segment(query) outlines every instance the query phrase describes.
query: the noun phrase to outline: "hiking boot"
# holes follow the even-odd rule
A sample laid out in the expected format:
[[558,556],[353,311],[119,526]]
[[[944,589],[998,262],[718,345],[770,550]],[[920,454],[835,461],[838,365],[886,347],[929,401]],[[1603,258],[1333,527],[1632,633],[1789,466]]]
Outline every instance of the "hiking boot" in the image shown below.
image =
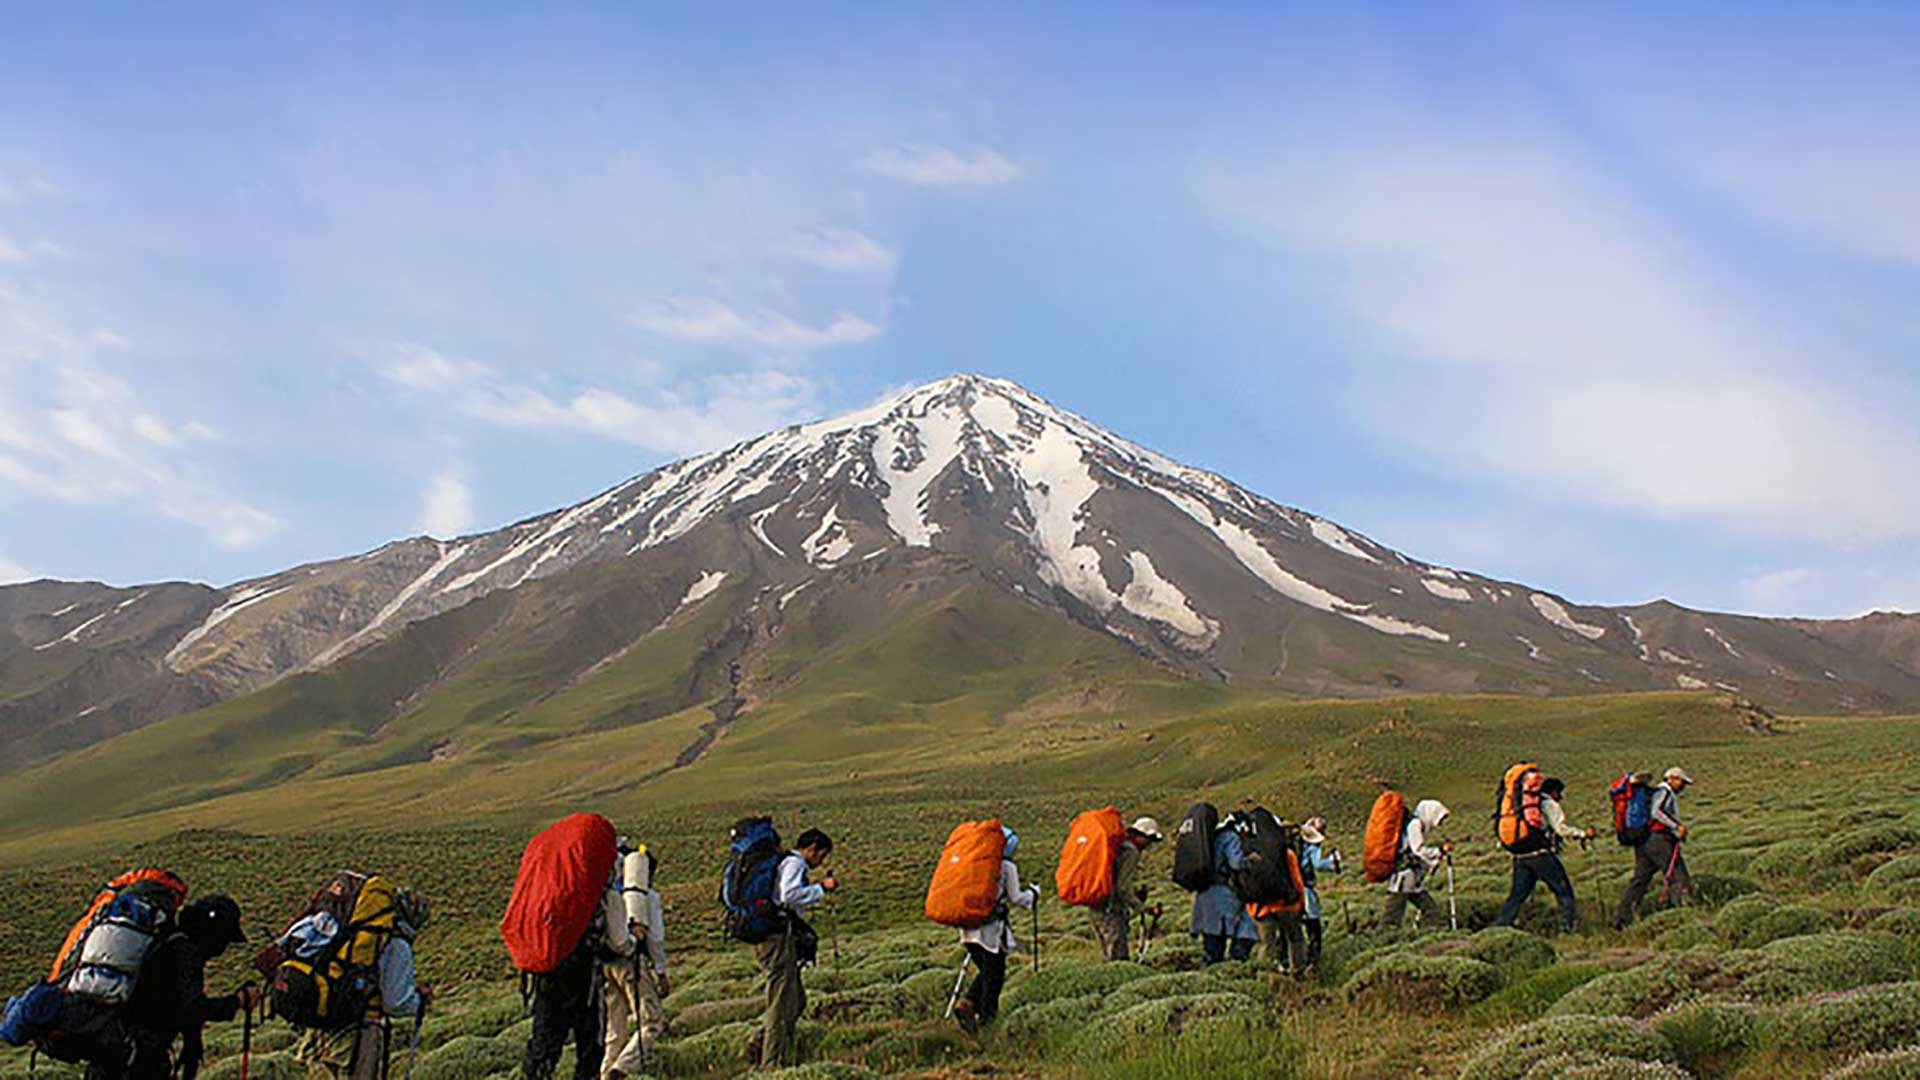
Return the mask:
[[979,1023],[974,1007],[970,1001],[962,1000],[956,1004],[954,1011],[954,1018],[961,1028],[970,1036],[978,1036]]

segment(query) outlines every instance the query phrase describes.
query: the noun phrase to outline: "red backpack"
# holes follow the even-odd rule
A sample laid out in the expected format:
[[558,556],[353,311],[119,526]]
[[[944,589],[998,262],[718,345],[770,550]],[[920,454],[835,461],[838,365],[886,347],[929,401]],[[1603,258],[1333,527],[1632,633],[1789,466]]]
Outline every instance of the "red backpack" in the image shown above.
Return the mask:
[[527,845],[500,932],[517,969],[536,974],[553,972],[579,945],[601,904],[617,857],[617,835],[610,821],[594,813],[568,816],[534,837]]

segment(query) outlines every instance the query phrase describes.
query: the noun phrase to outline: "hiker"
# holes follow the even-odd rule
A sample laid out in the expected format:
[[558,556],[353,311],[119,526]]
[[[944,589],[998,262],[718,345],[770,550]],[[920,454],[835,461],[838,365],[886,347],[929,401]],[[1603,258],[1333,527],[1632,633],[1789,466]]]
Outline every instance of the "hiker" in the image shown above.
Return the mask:
[[1493,926],[1512,927],[1537,883],[1545,882],[1558,903],[1562,933],[1571,934],[1576,930],[1577,912],[1574,888],[1559,853],[1568,839],[1592,839],[1596,830],[1576,828],[1568,824],[1562,805],[1564,782],[1555,776],[1541,781],[1539,806],[1543,816],[1546,846],[1534,851],[1514,854],[1512,860],[1512,881],[1510,893],[1493,922]]
[[405,888],[393,889],[394,928],[377,960],[377,989],[360,1019],[338,1030],[308,1030],[295,1050],[296,1059],[306,1064],[310,1080],[379,1080],[386,1075],[392,1021],[401,1020],[420,1021],[433,997],[430,988],[417,984],[413,942],[430,921],[430,908],[425,897]]
[[172,934],[156,945],[142,964],[140,976],[123,1014],[127,1040],[123,1056],[100,1055],[88,1063],[87,1080],[165,1080],[175,1074],[170,1056],[175,1038],[180,1040],[178,1075],[185,1080],[196,1078],[203,1058],[203,1031],[205,1024],[230,1022],[259,1001],[259,990],[250,984],[222,997],[209,998],[205,991],[206,964],[222,956],[230,945],[246,942],[239,906],[225,895],[210,895],[180,908]]
[[1235,961],[1247,961],[1259,937],[1252,917],[1234,893],[1231,883],[1236,875],[1245,870],[1245,859],[1239,836],[1230,818],[1215,829],[1210,841],[1213,872],[1210,886],[1195,894],[1190,921],[1189,933],[1201,939],[1205,964],[1210,965],[1222,962],[1230,956]]
[[749,1056],[754,1064],[777,1068],[794,1064],[794,1032],[806,1003],[800,968],[814,962],[819,938],[803,916],[839,888],[839,880],[830,872],[817,884],[808,884],[808,872],[820,868],[833,849],[832,840],[822,831],[813,827],[801,833],[794,848],[782,857],[777,866],[773,897],[775,906],[784,913],[784,927],[756,945],[756,957],[767,978],[767,1002],[761,1033],[750,1043]]
[[570,1037],[575,1047],[574,1080],[599,1080],[605,1052],[602,1009],[602,958],[607,938],[607,889],[619,886],[619,836],[609,820],[598,814],[576,812],[536,834],[526,846],[499,932],[520,976],[533,1020],[522,1057],[522,1080],[551,1080]]
[[1632,877],[1623,895],[1613,923],[1615,929],[1622,929],[1635,917],[1647,890],[1656,876],[1663,878],[1662,897],[1669,897],[1676,906],[1687,904],[1691,895],[1691,878],[1680,848],[1688,835],[1687,827],[1679,820],[1679,795],[1694,781],[1683,769],[1674,766],[1666,771],[1663,782],[1652,789],[1649,831],[1645,841],[1635,848],[1635,864]]
[[1011,908],[1034,911],[1039,895],[1038,886],[1023,886],[1014,858],[1020,839],[1012,829],[1002,826],[1005,839],[999,870],[999,894],[993,917],[978,927],[962,929],[961,940],[977,972],[965,998],[956,1003],[954,1015],[960,1026],[970,1034],[976,1034],[981,1026],[991,1023],[997,1016],[1009,957],[1016,947],[1011,921]]
[[1321,955],[1324,936],[1321,898],[1317,889],[1317,874],[1322,873],[1340,874],[1342,865],[1339,852],[1326,846],[1324,818],[1316,816],[1308,819],[1301,827],[1299,861],[1305,896],[1303,923],[1306,940],[1306,967],[1309,971],[1316,966]]
[[604,1042],[602,1080],[620,1080],[639,1075],[652,1048],[667,1028],[663,999],[670,992],[664,938],[663,906],[653,883],[657,870],[657,858],[646,845],[632,846],[623,837],[617,883],[608,889],[604,904],[607,952],[603,990]]
[[1114,858],[1112,888],[1105,902],[1089,908],[1094,931],[1104,961],[1125,961],[1131,959],[1129,948],[1129,924],[1136,916],[1149,916],[1156,920],[1163,914],[1163,908],[1147,906],[1147,887],[1137,884],[1139,867],[1145,849],[1164,840],[1164,835],[1154,818],[1142,816],[1127,828]]
[[1293,885],[1284,896],[1274,891],[1275,899],[1246,903],[1246,911],[1260,934],[1260,956],[1274,967],[1282,967],[1295,978],[1304,978],[1308,969],[1308,944],[1304,927],[1308,898],[1307,876],[1300,871],[1300,844],[1295,829],[1269,814],[1269,826],[1279,826],[1285,843],[1281,852],[1287,879]]
[[1387,882],[1388,897],[1381,918],[1381,926],[1396,927],[1401,923],[1409,903],[1417,908],[1422,922],[1440,919],[1440,907],[1427,890],[1426,879],[1451,853],[1453,845],[1450,841],[1436,845],[1429,842],[1433,835],[1450,815],[1449,809],[1437,800],[1425,799],[1417,803],[1405,826],[1401,839],[1397,867]]

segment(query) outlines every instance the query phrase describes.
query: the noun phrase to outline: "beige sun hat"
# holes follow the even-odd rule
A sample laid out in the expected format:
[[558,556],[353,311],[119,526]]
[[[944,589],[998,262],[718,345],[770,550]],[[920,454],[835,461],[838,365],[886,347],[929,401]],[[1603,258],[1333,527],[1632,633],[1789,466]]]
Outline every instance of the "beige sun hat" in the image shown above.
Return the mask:
[[1680,780],[1684,784],[1692,784],[1696,781],[1680,767],[1676,766],[1668,769],[1665,774],[1665,778],[1669,780],[1676,779]]
[[1158,823],[1153,817],[1144,816],[1137,819],[1130,827],[1132,831],[1148,837],[1155,842],[1164,841],[1164,835]]

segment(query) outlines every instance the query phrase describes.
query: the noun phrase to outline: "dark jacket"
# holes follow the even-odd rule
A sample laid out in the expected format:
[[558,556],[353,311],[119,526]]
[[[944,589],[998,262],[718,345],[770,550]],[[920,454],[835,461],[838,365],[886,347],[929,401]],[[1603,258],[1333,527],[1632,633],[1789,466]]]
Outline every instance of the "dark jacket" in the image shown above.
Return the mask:
[[134,993],[123,1014],[135,1043],[150,1052],[165,1052],[177,1036],[183,1041],[180,1058],[182,1076],[190,1080],[196,1073],[203,1054],[201,1034],[205,1023],[233,1021],[240,1008],[237,994],[211,998],[205,993],[205,971],[211,950],[185,933],[176,933],[155,947],[146,961]]

